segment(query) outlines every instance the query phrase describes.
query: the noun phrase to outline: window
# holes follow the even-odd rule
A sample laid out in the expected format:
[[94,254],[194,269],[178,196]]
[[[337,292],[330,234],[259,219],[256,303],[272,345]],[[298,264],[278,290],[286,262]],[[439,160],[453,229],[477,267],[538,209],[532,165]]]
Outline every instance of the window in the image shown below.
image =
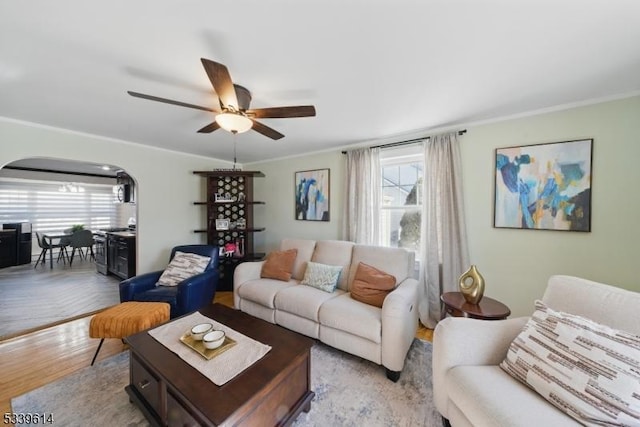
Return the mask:
[[384,150],[380,159],[382,184],[381,193],[380,224],[381,246],[400,247],[419,252],[420,242],[422,203],[422,187],[424,163],[419,145],[413,146]]
[[[117,221],[117,206],[114,202],[114,197],[111,185],[100,184],[57,182],[8,178],[0,178],[0,223],[25,222],[32,222],[34,240],[36,232],[42,233],[60,231],[70,227],[75,224],[83,224],[88,229],[97,229],[115,225]],[[33,252],[39,250],[34,241]]]

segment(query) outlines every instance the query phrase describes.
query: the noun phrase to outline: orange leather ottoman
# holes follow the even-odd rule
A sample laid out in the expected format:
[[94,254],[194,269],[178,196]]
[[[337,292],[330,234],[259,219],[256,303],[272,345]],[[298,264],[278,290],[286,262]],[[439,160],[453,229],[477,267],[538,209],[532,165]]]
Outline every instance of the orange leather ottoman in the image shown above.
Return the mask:
[[153,327],[165,322],[169,320],[170,306],[168,303],[156,302],[136,302],[128,301],[107,309],[93,316],[90,322],[90,329],[89,334],[91,338],[102,338],[91,363],[93,365],[105,338],[123,338]]

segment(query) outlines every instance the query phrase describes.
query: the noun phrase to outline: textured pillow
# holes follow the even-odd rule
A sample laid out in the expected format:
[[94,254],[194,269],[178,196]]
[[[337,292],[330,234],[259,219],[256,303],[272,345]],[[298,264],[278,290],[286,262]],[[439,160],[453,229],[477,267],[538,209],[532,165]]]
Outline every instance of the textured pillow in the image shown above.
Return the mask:
[[161,276],[157,283],[158,286],[177,286],[178,284],[186,279],[203,272],[212,258],[192,253],[185,253],[180,251],[176,251],[175,255]]
[[396,277],[367,264],[360,262],[357,268],[354,280],[351,286],[351,297],[356,300],[361,302],[379,307],[382,307],[385,298],[396,286]]
[[613,425],[640,425],[640,336],[613,329],[578,316],[552,310],[540,301],[536,301],[536,311],[509,348],[507,356],[500,366],[508,373],[534,390],[559,409],[583,424],[590,426]]
[[335,290],[338,281],[343,268],[343,267],[312,262],[308,262],[306,270],[301,284],[311,286],[320,290],[331,293]]
[[297,249],[291,249],[283,251],[275,251],[268,254],[261,270],[261,278],[268,278],[285,281],[289,281],[291,278],[293,267],[297,254]]

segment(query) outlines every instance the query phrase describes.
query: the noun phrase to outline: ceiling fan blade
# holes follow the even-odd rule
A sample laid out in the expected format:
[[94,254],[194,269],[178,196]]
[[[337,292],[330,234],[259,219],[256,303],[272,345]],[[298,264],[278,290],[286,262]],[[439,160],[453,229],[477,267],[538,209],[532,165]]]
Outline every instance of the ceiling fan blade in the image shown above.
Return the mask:
[[257,121],[252,119],[253,125],[252,129],[274,140],[282,139],[284,135],[273,129]]
[[222,64],[203,58],[200,59],[210,80],[218,96],[223,107],[232,107],[237,110],[239,109],[236,93],[227,67]]
[[199,133],[210,133],[220,128],[219,124],[215,121],[209,124],[197,131]]
[[295,106],[277,107],[253,109],[247,111],[247,113],[250,117],[261,118],[281,118],[304,117],[316,116],[315,106],[309,105],[307,106]]
[[205,107],[196,105],[168,99],[140,93],[129,91],[127,91],[128,94],[134,97],[165,103],[179,106],[197,109],[205,111],[214,112],[218,112],[220,111]]

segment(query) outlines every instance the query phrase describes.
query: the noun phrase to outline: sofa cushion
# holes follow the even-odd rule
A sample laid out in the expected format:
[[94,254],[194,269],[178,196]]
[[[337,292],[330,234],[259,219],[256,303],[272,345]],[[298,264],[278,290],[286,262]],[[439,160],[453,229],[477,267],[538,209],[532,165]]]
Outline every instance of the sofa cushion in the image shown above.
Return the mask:
[[298,249],[298,253],[293,267],[292,278],[298,280],[302,280],[306,267],[307,262],[311,260],[316,243],[314,240],[296,239],[282,239],[280,246],[280,250]]
[[343,271],[338,281],[338,288],[346,291],[348,289],[349,267],[351,263],[354,242],[333,240],[323,240],[317,242],[313,254],[311,261],[324,264],[333,265],[338,265],[343,267]]
[[640,336],[610,328],[579,316],[552,310],[540,301],[536,301],[536,310],[521,332],[512,343],[505,359],[500,366],[513,377],[532,388],[556,407],[585,425],[625,425],[640,424],[640,378],[638,374],[640,363]]
[[267,256],[261,270],[261,278],[266,278],[284,281],[290,281],[294,264],[297,254],[297,249],[290,249],[290,250],[270,252]]
[[256,279],[245,282],[237,289],[238,295],[242,298],[272,309],[275,308],[274,302],[276,294],[280,291],[289,287],[297,286],[298,282],[293,280],[286,282],[274,279]]
[[362,262],[386,272],[392,275],[396,278],[397,283],[401,283],[408,277],[413,277],[415,254],[412,252],[401,248],[397,248],[374,246],[362,245],[356,244],[353,249],[353,253],[348,282],[350,291],[359,263]]
[[451,368],[446,375],[447,388],[450,399],[474,427],[518,427],[567,426],[580,425],[543,399],[532,390],[515,380],[496,365],[484,365],[480,366],[462,365]]
[[320,308],[319,313],[319,320],[320,324],[361,337],[376,343],[380,343],[382,327],[381,314],[382,310],[380,308],[359,302],[351,298],[350,294],[346,293],[331,299],[324,302]]
[[542,300],[547,306],[555,310],[585,317],[596,322],[637,335],[640,335],[640,292],[634,292],[617,287],[577,277],[562,275],[555,275],[550,278]]
[[193,276],[203,272],[211,260],[211,258],[193,253],[187,253],[179,251],[176,251],[174,256],[165,270],[164,270],[157,283],[158,286],[176,286],[183,281]]
[[280,311],[285,311],[310,320],[317,322],[319,321],[319,312],[320,306],[328,300],[337,296],[344,294],[345,291],[337,290],[333,293],[329,293],[313,287],[302,285],[289,287],[281,290],[276,294],[274,304],[276,309]]
[[396,287],[396,277],[367,264],[360,262],[357,268],[355,277],[351,287],[351,295],[353,299],[361,302],[379,307],[382,307],[385,297]]
[[343,269],[343,267],[323,264],[312,262],[308,262],[304,276],[301,282],[302,285],[306,285],[326,292],[331,293],[336,289],[337,283]]

